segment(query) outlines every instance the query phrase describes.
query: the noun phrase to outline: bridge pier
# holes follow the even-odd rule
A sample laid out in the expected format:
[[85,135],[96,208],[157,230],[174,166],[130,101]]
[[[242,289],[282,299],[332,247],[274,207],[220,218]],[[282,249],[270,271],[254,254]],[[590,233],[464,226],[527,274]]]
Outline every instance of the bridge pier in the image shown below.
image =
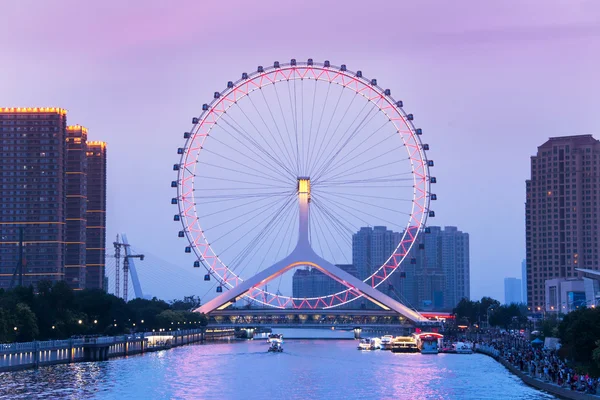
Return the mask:
[[360,339],[361,337],[362,328],[358,327],[356,327],[353,329],[354,333],[354,338],[356,339]]

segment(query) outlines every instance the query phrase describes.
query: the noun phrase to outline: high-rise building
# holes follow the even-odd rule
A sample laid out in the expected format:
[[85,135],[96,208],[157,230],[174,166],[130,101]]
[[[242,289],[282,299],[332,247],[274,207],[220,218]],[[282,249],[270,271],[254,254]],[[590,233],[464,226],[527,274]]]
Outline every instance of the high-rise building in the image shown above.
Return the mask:
[[522,262],[521,275],[522,296],[522,303],[527,304],[527,263],[525,258]]
[[92,141],[87,143],[87,208],[86,217],[87,221],[86,232],[86,288],[93,289],[107,289],[105,285],[106,224],[106,182],[107,148],[105,142],[98,142]]
[[86,225],[87,199],[87,129],[82,126],[67,126],[67,155],[66,178],[66,244],[65,267],[65,279],[71,288],[77,290],[86,288]]
[[33,285],[42,280],[56,281],[64,278],[65,251],[66,231],[65,227],[66,211],[66,110],[59,108],[0,108],[0,288],[9,288],[19,257],[19,230],[23,230],[24,243],[23,252],[24,258],[22,263],[23,285]]
[[589,135],[580,135],[551,138],[539,147],[536,155],[531,157],[531,179],[526,181],[526,231],[527,299],[529,307],[537,311],[545,308],[545,280],[560,278],[567,279],[577,277],[576,267],[599,270],[598,250],[600,239],[600,227],[598,223],[600,174],[598,170],[600,158],[600,142]]
[[315,268],[299,268],[294,272],[292,286],[293,297],[300,298],[309,298],[326,296],[332,293],[331,288],[334,280],[322,272]]
[[[469,235],[451,226],[443,228],[439,227],[430,227],[420,235],[400,267],[400,271],[394,272],[387,282],[377,288],[384,293],[402,302],[408,306],[422,310],[426,309],[451,310],[461,299],[470,298]],[[401,239],[402,234],[390,231],[385,227],[363,227],[353,235],[353,264],[362,280],[382,265],[392,253]]]
[[520,304],[522,301],[522,295],[521,297],[522,291],[521,280],[517,278],[512,277],[508,277],[504,279],[504,294],[505,292],[504,301],[505,304]]

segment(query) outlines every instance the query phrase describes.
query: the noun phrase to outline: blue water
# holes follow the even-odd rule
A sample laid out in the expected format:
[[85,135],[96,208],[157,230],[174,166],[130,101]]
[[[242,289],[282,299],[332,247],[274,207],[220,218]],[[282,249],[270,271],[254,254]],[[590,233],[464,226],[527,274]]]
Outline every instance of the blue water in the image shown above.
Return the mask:
[[[263,338],[250,341],[236,341],[191,345],[164,351],[101,362],[51,366],[32,370],[0,374],[0,398],[21,399],[84,399],[314,399],[550,399],[554,397],[527,386],[494,360],[484,355],[450,355],[395,354],[388,351],[358,351],[354,340],[285,340],[283,353],[267,353],[267,344]],[[312,333],[304,331],[304,335],[323,336],[322,332]],[[285,332],[286,337],[292,337],[292,332]]]

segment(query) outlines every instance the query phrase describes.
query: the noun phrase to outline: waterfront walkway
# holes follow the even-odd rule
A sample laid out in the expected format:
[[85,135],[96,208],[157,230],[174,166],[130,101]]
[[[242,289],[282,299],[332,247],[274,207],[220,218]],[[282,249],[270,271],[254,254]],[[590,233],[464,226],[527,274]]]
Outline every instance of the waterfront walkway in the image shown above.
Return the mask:
[[166,332],[148,332],[125,335],[98,337],[85,337],[62,340],[41,341],[0,344],[0,372],[17,370],[55,364],[63,364],[88,361],[105,361],[110,358],[119,357],[161,350],[197,342],[225,337],[231,337],[234,333],[234,329],[224,329],[204,328],[202,329],[179,330]]
[[554,350],[535,348],[522,338],[511,337],[476,343],[476,351],[493,357],[529,385],[561,397],[571,399],[600,399],[596,394],[600,386],[600,378],[595,379],[587,375],[578,374],[573,369],[568,367],[564,361],[560,359]]

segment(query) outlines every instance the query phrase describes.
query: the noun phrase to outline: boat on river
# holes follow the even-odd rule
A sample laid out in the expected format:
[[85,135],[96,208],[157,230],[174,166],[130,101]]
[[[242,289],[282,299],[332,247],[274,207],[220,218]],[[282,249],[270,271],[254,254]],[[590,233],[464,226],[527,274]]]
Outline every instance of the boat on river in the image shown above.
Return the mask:
[[438,354],[441,340],[443,339],[443,335],[433,332],[424,332],[416,335],[419,349],[422,354]]
[[281,342],[276,341],[272,341],[270,345],[268,351],[269,352],[283,352],[283,349],[281,345]]
[[267,340],[267,344],[271,344],[275,342],[282,344],[283,342],[283,334],[272,333],[268,335]]
[[417,341],[414,336],[396,336],[392,341],[390,346],[390,350],[395,353],[415,353],[419,352]]
[[381,348],[381,340],[378,338],[364,338],[366,339],[361,339],[359,343],[357,348],[360,350],[377,350]]
[[391,350],[391,345],[394,338],[393,335],[386,335],[382,337],[381,338],[380,342],[381,350]]

